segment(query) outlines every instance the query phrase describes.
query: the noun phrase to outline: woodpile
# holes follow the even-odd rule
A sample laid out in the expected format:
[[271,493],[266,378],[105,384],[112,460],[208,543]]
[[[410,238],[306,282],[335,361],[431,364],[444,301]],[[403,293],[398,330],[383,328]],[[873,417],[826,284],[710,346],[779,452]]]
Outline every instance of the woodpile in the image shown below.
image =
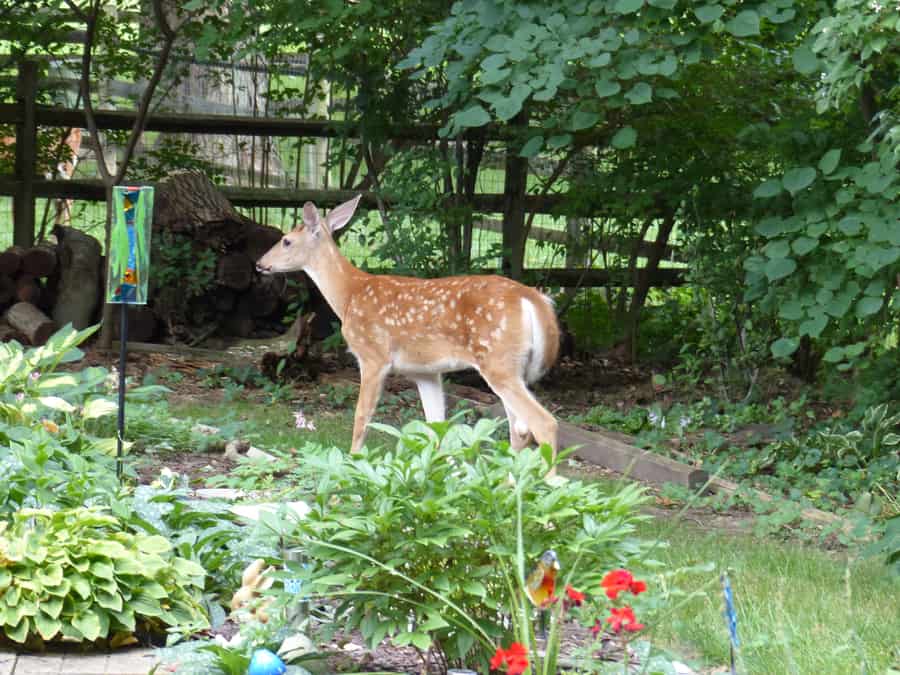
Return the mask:
[[0,341],[15,340],[27,345],[41,345],[56,329],[56,324],[49,315],[56,300],[56,278],[58,274],[58,255],[56,245],[41,244],[27,249],[15,245],[0,253],[0,321]]
[[[204,174],[190,172],[175,174],[156,186],[152,235],[149,301],[146,306],[128,305],[128,340],[136,342],[160,341],[196,345],[211,337],[268,338],[284,333],[287,328],[283,320],[288,304],[307,282],[304,274],[292,275],[293,285],[284,276],[262,277],[255,270],[256,260],[281,239],[281,230],[259,224],[236,211]],[[106,264],[99,241],[74,227],[55,227],[51,240],[27,249],[13,246],[0,253],[0,341],[14,339],[33,345],[41,344],[59,327],[70,323],[80,329],[100,321],[104,300]],[[120,315],[118,306],[114,313],[114,336],[118,339]],[[322,300],[317,292],[311,297]]]

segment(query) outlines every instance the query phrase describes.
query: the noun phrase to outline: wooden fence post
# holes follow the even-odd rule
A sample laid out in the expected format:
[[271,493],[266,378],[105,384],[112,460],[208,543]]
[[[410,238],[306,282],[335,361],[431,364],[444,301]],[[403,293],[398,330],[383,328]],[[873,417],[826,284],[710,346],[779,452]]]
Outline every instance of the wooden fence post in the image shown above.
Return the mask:
[[[506,150],[503,203],[502,238],[503,255],[502,268],[504,274],[516,280],[521,280],[524,265],[525,245],[524,229],[526,208],[525,203],[529,163],[527,158],[520,157],[517,148],[522,139],[507,141]],[[528,127],[528,112],[524,109],[509,122],[511,127]]]
[[34,244],[35,222],[35,209],[34,186],[36,171],[37,137],[36,106],[37,62],[26,60],[19,63],[16,97],[20,112],[20,118],[16,125],[15,168],[15,178],[19,185],[13,200],[13,243],[20,246],[29,247]]

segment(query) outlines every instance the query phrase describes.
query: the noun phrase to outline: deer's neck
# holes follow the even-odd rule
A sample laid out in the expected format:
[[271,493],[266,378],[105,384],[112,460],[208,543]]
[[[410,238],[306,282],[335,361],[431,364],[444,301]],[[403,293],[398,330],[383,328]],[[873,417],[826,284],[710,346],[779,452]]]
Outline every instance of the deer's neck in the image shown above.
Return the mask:
[[342,254],[332,239],[321,244],[319,253],[311,263],[303,269],[315,284],[339,319],[343,322],[346,307],[357,284],[361,282],[366,273],[354,267]]

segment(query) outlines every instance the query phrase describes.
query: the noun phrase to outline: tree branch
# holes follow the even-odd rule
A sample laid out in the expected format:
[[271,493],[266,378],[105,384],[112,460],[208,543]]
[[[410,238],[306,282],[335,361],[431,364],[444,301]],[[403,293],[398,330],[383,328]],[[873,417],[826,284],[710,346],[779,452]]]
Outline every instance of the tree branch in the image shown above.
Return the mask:
[[100,9],[99,1],[91,6],[90,12],[85,16],[72,0],[66,0],[67,4],[77,13],[84,17],[86,28],[82,57],[80,89],[83,103],[86,122],[91,138],[91,144],[94,152],[99,173],[104,184],[110,184],[113,178],[106,165],[103,149],[100,139],[91,97],[91,72],[92,55]]

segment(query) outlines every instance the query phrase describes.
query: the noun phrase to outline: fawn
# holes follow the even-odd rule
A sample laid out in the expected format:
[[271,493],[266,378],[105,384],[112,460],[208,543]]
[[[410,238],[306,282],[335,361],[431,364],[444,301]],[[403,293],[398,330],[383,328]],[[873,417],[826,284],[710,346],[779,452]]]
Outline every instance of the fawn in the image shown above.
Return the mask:
[[445,403],[441,377],[443,373],[475,367],[502,402],[508,418],[511,447],[524,448],[532,437],[539,443],[548,443],[556,454],[558,426],[556,420],[533,396],[526,386],[540,378],[555,362],[559,348],[559,328],[551,300],[536,290],[501,276],[463,276],[429,279],[367,273],[354,267],[341,253],[332,236],[349,222],[356,210],[361,195],[331,210],[324,219],[311,201],[304,204],[302,221],[256,262],[258,272],[266,274],[303,271],[311,278],[341,321],[343,337],[360,367],[361,384],[355,414],[351,452],[362,449],[368,424],[378,402],[386,375],[390,372],[402,373],[416,383],[427,421],[445,420]]

